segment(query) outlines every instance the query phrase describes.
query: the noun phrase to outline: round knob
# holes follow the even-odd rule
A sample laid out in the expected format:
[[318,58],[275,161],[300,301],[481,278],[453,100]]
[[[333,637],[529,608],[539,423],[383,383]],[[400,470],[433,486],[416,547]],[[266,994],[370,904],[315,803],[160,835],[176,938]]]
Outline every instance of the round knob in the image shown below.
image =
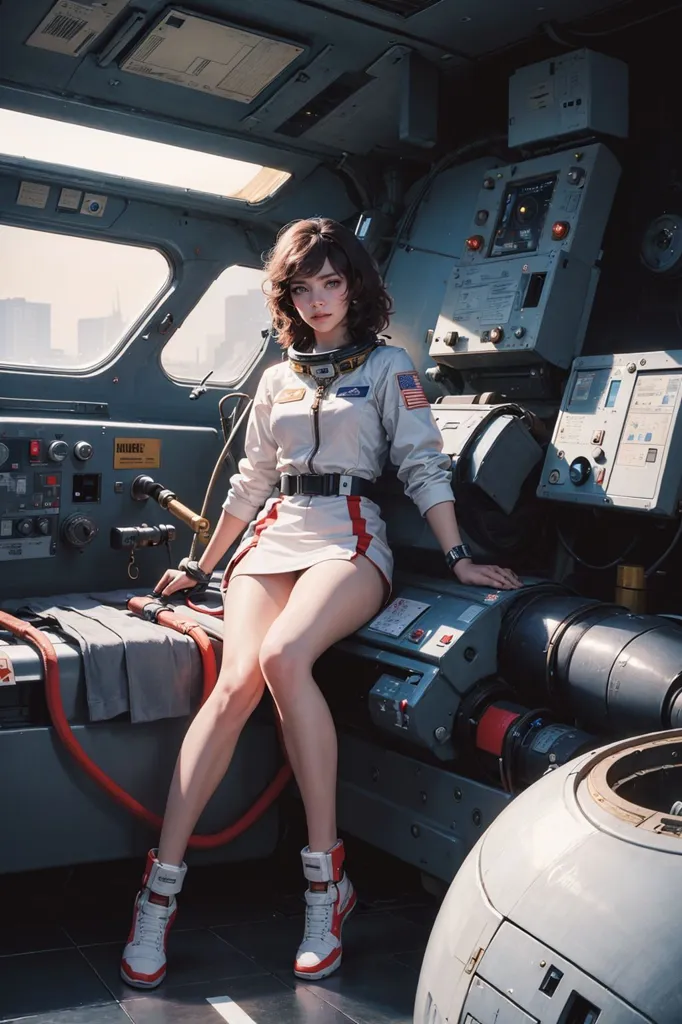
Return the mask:
[[592,449],[592,456],[595,462],[602,462],[605,458],[605,454],[603,448],[599,446]]
[[447,332],[444,338],[444,343],[449,347],[455,347],[459,339],[459,335],[457,331],[451,331]]
[[61,440],[57,440],[50,443],[47,453],[49,460],[55,462],[62,462],[68,457],[69,447],[66,441]]
[[9,457],[9,448],[4,443],[0,442],[0,467],[6,462]]
[[504,338],[504,330],[502,326],[498,326],[491,329],[489,333],[489,339],[491,343],[495,344],[499,344]]
[[93,456],[93,449],[91,444],[85,441],[79,441],[74,446],[74,456],[81,461],[87,461]]
[[587,458],[583,456],[579,456],[570,464],[569,471],[569,476],[572,483],[576,486],[581,486],[585,484],[591,475],[591,465]]
[[49,518],[44,517],[40,517],[36,522],[36,528],[38,533],[45,536],[49,535],[51,531],[50,522]]
[[557,469],[553,469],[549,474],[548,478],[548,482],[553,485],[560,483],[560,473]]
[[33,524],[31,519],[23,519],[16,524],[16,528],[17,532],[23,536],[29,536],[33,531]]
[[519,325],[514,331],[514,335],[518,340],[524,337],[526,333],[525,327]]
[[80,514],[74,514],[64,521],[62,528],[62,535],[65,542],[71,546],[78,548],[83,548],[92,542],[98,533],[98,528],[95,522],[87,516]]

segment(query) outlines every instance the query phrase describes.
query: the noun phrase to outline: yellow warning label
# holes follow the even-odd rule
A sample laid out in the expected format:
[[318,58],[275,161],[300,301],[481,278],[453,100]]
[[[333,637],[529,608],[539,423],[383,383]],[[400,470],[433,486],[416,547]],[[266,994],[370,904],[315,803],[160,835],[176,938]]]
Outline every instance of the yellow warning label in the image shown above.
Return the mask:
[[161,447],[161,439],[150,438],[116,437],[114,441],[114,469],[148,469],[160,467]]

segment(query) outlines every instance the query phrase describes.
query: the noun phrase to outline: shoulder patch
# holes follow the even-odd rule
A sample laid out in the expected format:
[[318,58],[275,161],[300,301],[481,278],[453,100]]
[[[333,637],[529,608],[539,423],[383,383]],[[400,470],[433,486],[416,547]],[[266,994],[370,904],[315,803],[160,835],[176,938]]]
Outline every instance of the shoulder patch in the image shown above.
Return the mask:
[[294,389],[290,388],[288,389],[284,389],[278,393],[274,400],[274,404],[281,403],[288,403],[303,400],[307,389],[303,388]]
[[337,389],[336,397],[355,398],[366,398],[369,392],[369,386],[345,386]]
[[397,384],[405,405],[409,409],[427,408],[430,404],[420,381],[417,370],[399,372],[395,375]]

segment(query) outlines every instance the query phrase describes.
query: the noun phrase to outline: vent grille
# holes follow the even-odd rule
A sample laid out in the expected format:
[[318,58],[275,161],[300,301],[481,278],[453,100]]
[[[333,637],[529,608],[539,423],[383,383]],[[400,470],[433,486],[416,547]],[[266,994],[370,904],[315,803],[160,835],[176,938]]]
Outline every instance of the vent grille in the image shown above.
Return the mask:
[[440,0],[359,0],[365,5],[373,7],[394,15],[404,18],[408,18],[413,16],[442,1]]

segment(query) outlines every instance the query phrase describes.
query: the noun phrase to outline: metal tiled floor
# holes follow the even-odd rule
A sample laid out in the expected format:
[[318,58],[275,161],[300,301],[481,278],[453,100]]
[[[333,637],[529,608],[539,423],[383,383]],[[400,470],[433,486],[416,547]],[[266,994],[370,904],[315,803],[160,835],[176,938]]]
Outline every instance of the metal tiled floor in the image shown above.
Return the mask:
[[344,930],[344,963],[337,973],[323,982],[303,983],[293,977],[290,964],[302,932],[303,884],[294,857],[256,864],[192,867],[180,899],[178,916],[169,944],[169,974],[163,985],[151,994],[134,990],[121,983],[117,968],[143,863],[97,865],[0,878],[0,1022],[22,1020],[29,1024],[184,1024],[217,1024],[221,1021],[266,1024],[410,1024],[420,962],[438,905],[421,889],[417,872],[360,845],[348,848],[348,868],[359,894],[359,904]]

